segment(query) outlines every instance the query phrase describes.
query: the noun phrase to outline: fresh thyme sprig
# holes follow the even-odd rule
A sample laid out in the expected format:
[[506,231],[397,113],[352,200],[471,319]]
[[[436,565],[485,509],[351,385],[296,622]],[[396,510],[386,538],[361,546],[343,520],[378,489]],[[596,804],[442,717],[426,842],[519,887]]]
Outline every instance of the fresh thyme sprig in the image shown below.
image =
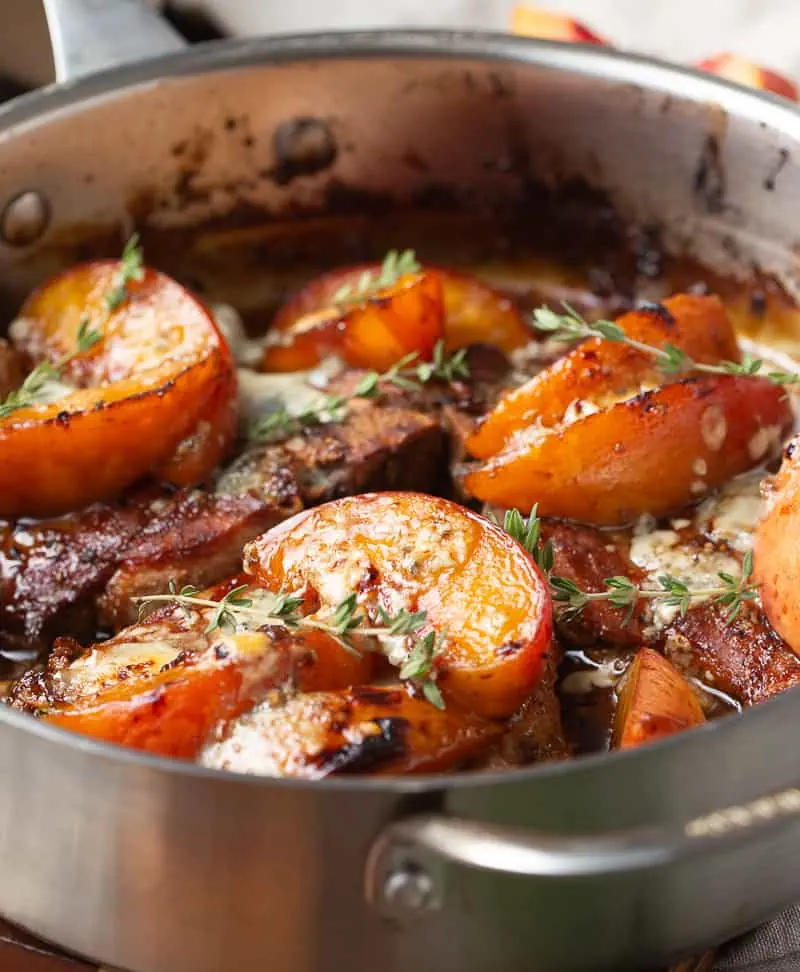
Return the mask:
[[550,577],[550,584],[554,601],[563,606],[559,617],[564,620],[571,620],[580,615],[587,605],[593,602],[605,600],[615,607],[626,610],[626,623],[630,620],[638,600],[658,600],[664,605],[678,608],[680,615],[684,616],[693,602],[700,599],[712,601],[726,607],[725,617],[728,624],[732,623],[740,612],[744,603],[755,599],[757,595],[757,586],[751,582],[752,568],[752,557],[749,552],[744,559],[741,577],[736,577],[723,571],[718,572],[720,584],[707,588],[692,588],[674,576],[666,574],[657,577],[658,589],[641,588],[625,576],[616,576],[603,580],[607,590],[599,592],[583,592],[573,581],[560,577]]
[[669,574],[660,575],[656,580],[659,586],[654,589],[640,587],[624,575],[604,579],[605,590],[597,592],[584,592],[571,579],[552,575],[554,560],[552,544],[541,542],[541,523],[535,506],[527,521],[516,508],[505,513],[503,528],[529,552],[547,579],[553,600],[559,607],[559,618],[564,621],[575,620],[592,602],[605,601],[614,607],[626,611],[625,624],[629,622],[639,600],[658,600],[666,606],[677,607],[681,616],[685,615],[694,600],[709,599],[726,608],[726,623],[731,624],[740,612],[744,603],[757,598],[757,586],[752,580],[752,552],[747,552],[743,559],[741,576],[737,577],[722,571],[718,572],[720,584],[712,588],[692,589],[684,582]]
[[138,233],[134,232],[124,246],[120,260],[120,268],[114,286],[105,295],[106,306],[109,312],[118,309],[128,296],[128,285],[133,281],[140,281],[144,274],[143,255]]
[[49,384],[59,381],[64,368],[79,355],[89,350],[100,341],[102,335],[99,330],[91,328],[87,318],[80,323],[76,336],[76,345],[74,350],[64,355],[54,363],[43,360],[28,374],[20,387],[10,392],[4,400],[0,402],[0,418],[5,418],[18,410],[32,406],[38,402],[42,392]]
[[361,655],[362,647],[355,641],[354,635],[359,637],[408,638],[410,649],[399,671],[400,679],[416,685],[428,701],[439,709],[444,708],[444,702],[436,681],[434,661],[442,646],[442,638],[431,631],[419,637],[419,632],[427,623],[426,611],[412,612],[402,609],[393,616],[379,607],[380,625],[369,624],[366,616],[359,608],[356,593],[351,593],[338,604],[328,620],[305,616],[300,613],[302,598],[283,592],[274,595],[270,603],[255,606],[253,599],[245,595],[248,585],[237,586],[219,600],[200,597],[201,591],[190,584],[178,589],[174,582],[170,580],[169,593],[135,598],[141,621],[158,605],[166,603],[177,605],[190,620],[194,611],[205,610],[212,612],[203,634],[219,630],[233,635],[249,622],[258,626],[279,625],[291,630],[320,630],[333,637],[348,651]]
[[[54,364],[44,359],[28,374],[19,388],[10,392],[0,403],[0,418],[4,418],[21,409],[27,408],[40,402],[42,393],[48,385],[59,381],[65,368],[70,362],[96,345],[104,336],[101,328],[92,328],[88,318],[83,318],[77,330],[75,349],[60,357]],[[141,279],[143,272],[142,253],[139,244],[138,234],[134,233],[125,245],[121,259],[121,265],[113,287],[105,295],[106,308],[109,313],[119,308],[128,295],[128,286],[131,281]]]
[[385,372],[369,371],[364,373],[351,393],[344,395],[322,395],[317,402],[298,412],[293,412],[283,406],[256,422],[248,435],[252,441],[270,441],[285,438],[308,426],[343,421],[349,401],[360,398],[373,399],[379,396],[383,385],[390,384],[405,391],[416,391],[432,380],[449,381],[470,376],[466,358],[466,349],[461,349],[447,357],[444,342],[440,341],[435,346],[432,360],[419,362],[417,353],[410,353]]
[[595,337],[613,343],[622,343],[651,357],[663,373],[674,375],[694,371],[718,375],[758,376],[766,378],[775,384],[783,386],[800,386],[800,372],[782,371],[767,371],[764,360],[745,353],[741,362],[723,361],[716,364],[697,362],[681,349],[670,343],[657,347],[628,337],[618,323],[606,320],[589,323],[568,304],[563,302],[564,313],[559,314],[546,307],[537,308],[533,315],[533,323],[538,330],[552,334],[555,338],[569,341]]
[[[533,507],[530,515],[526,520],[516,508],[506,511],[504,517],[503,528],[509,535],[523,546],[531,556],[546,578],[550,578],[554,563],[553,547],[550,541],[543,543],[541,539],[541,521],[538,515],[538,504]],[[490,518],[497,524],[497,518],[491,513]]]
[[421,267],[413,250],[408,249],[401,252],[392,249],[386,254],[378,273],[366,269],[355,284],[346,284],[339,288],[333,296],[332,303],[338,307],[345,307],[365,301],[380,291],[394,285],[402,276],[420,272]]

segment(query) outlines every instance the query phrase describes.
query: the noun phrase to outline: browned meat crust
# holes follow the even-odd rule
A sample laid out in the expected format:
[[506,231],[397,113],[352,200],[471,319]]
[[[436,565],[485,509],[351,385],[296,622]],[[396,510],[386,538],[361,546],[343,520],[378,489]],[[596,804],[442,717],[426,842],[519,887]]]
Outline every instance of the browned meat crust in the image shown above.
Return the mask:
[[71,637],[57,637],[45,663],[29,668],[11,684],[8,700],[12,707],[34,714],[45,711],[55,702],[60,701],[59,690],[59,673],[84,652],[83,645]]
[[665,654],[679,670],[727,694],[745,706],[754,705],[800,683],[800,660],[772,628],[759,607],[746,605],[737,619],[730,626],[726,622],[724,609],[709,603],[692,608],[683,619],[679,619],[669,628],[664,644]]
[[[553,574],[573,581],[582,591],[595,592],[605,590],[604,578],[623,575],[636,582],[641,581],[642,573],[628,558],[629,541],[623,536],[589,527],[556,522],[545,522],[541,536],[552,543],[554,558]],[[565,622],[558,622],[559,633],[567,642],[580,646],[608,643],[623,648],[632,648],[641,644],[643,637],[643,618],[639,612],[634,613],[629,622],[625,624],[625,613],[605,602],[595,602],[588,605],[578,618]]]
[[[443,407],[450,406],[475,416],[482,414],[495,402],[501,393],[519,381],[519,377],[514,381],[510,361],[502,351],[495,347],[484,345],[472,345],[467,352],[466,361],[469,372],[469,380],[456,380],[449,382],[434,380],[419,387],[400,386],[387,381],[380,384],[380,400],[385,404],[421,410],[434,415]],[[364,376],[364,371],[350,370],[329,382],[326,392],[350,396]]]
[[172,579],[180,587],[189,583],[199,587],[206,587],[241,569],[241,549],[246,542],[302,508],[296,492],[289,488],[285,497],[274,496],[261,499],[248,495],[234,497],[211,495],[182,497],[171,504],[168,517],[147,523],[111,576],[97,599],[97,619],[102,627],[115,630],[133,622],[137,613],[133,598],[150,594],[163,593]]
[[365,400],[352,404],[346,419],[341,423],[311,427],[283,443],[265,445],[249,449],[224,472],[217,485],[217,491],[235,495],[259,490],[266,476],[276,468],[285,469],[304,507],[349,494],[378,489],[433,489],[443,472],[444,464],[442,435],[435,421],[419,412],[395,407],[379,407]]
[[435,421],[419,412],[397,407],[377,407],[368,402],[354,402],[344,423],[320,427],[311,434],[290,439],[284,447],[290,456],[301,496],[305,505],[313,505],[350,494],[383,489],[418,490],[434,492],[440,489],[446,472],[443,435]]
[[441,433],[435,421],[417,412],[398,408],[384,408],[365,402],[353,408],[345,423],[316,427],[288,441],[247,451],[219,480],[215,492],[145,489],[118,503],[100,505],[51,521],[0,523],[0,647],[42,649],[56,633],[89,638],[98,624],[116,629],[135,620],[132,597],[165,590],[170,579],[205,587],[240,568],[242,544],[304,507],[350,493],[383,488],[435,489],[444,464]]
[[[762,611],[757,606],[747,605],[733,624],[727,626],[723,608],[708,602],[695,606],[660,633],[647,628],[644,613],[637,611],[626,626],[624,611],[602,602],[589,604],[579,618],[558,624],[559,635],[567,642],[581,646],[610,646],[627,650],[646,644],[661,648],[679,670],[724,693],[745,706],[756,704],[800,682],[800,661],[770,626]],[[553,542],[554,574],[566,577],[586,591],[602,591],[604,578],[623,574],[638,583],[642,572],[628,559],[626,537],[588,527],[546,523],[542,534]]]
[[300,509],[299,498],[283,488],[268,501],[249,495],[234,497],[185,490],[170,495],[160,491],[142,491],[125,503],[98,505],[76,514],[38,523],[22,522],[4,525],[0,561],[0,582],[3,598],[0,607],[0,645],[6,648],[43,648],[54,635],[68,632],[82,638],[90,637],[98,623],[114,627],[130,622],[136,613],[128,597],[163,589],[171,576],[179,583],[190,579],[200,587],[239,568],[242,543]]
[[555,643],[547,656],[543,676],[533,693],[510,723],[503,736],[489,756],[477,764],[475,768],[502,769],[569,758],[570,754],[563,727],[561,706],[556,691],[556,685],[560,652]]

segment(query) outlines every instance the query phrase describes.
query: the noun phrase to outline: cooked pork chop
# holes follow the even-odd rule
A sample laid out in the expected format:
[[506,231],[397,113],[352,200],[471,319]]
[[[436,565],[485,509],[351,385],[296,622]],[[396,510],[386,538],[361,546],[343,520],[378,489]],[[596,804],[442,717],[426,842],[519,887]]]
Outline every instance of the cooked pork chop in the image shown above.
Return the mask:
[[[627,625],[624,611],[603,602],[590,604],[578,618],[558,623],[559,635],[567,644],[629,649],[648,644],[663,650],[681,672],[714,690],[721,691],[743,706],[756,704],[800,682],[800,660],[772,629],[758,603],[745,603],[735,620],[729,621],[724,607],[709,600],[692,604],[682,618],[677,607],[640,601]],[[585,591],[602,591],[604,578],[622,575],[641,586],[656,587],[658,575],[670,574],[687,583],[692,590],[719,586],[718,571],[739,574],[743,557],[752,545],[752,534],[760,512],[759,484],[762,473],[753,473],[735,479],[717,494],[686,514],[663,524],[641,524],[633,531],[613,532],[558,523],[546,524],[542,534],[553,542],[554,575],[567,577]]]
[[[517,373],[508,357],[498,348],[486,345],[474,345],[467,349],[466,360],[469,378],[449,381],[433,380],[416,387],[411,384],[396,384],[386,380],[379,385],[380,397],[385,404],[417,409],[436,416],[446,406],[454,407],[470,415],[481,415],[497,400],[501,393],[516,385],[541,369],[541,365],[532,361],[525,362],[525,371]],[[350,396],[364,376],[362,371],[353,368],[331,378],[325,385],[325,392]]]
[[758,606],[746,605],[739,616],[730,624],[726,621],[724,608],[707,604],[690,610],[685,618],[679,619],[670,626],[663,644],[666,655],[679,670],[714,689],[718,689],[745,706],[758,704],[791,687],[800,683],[800,660],[770,626],[763,612]]
[[[625,575],[637,584],[642,578],[642,573],[629,558],[630,540],[622,534],[606,532],[590,527],[557,522],[544,524],[543,539],[552,543],[554,558],[553,573],[572,581],[585,592],[599,592],[605,589],[604,578]],[[564,639],[573,645],[588,646],[602,642],[625,648],[635,647],[642,643],[645,619],[642,613],[637,611],[626,624],[625,614],[605,601],[597,601],[589,604],[577,618],[559,624],[559,632]]]
[[169,580],[204,587],[238,570],[244,543],[306,506],[349,493],[385,488],[435,489],[444,462],[441,433],[435,421],[418,412],[360,401],[341,424],[311,427],[288,441],[251,448],[220,476],[213,489],[174,492],[159,488],[143,489],[113,504],[102,504],[48,521],[0,523],[0,648],[42,650],[56,633],[88,638],[97,626],[117,629],[135,619],[132,597],[166,591]]
[[277,465],[291,471],[294,484],[304,506],[310,506],[351,494],[384,489],[435,490],[445,472],[442,434],[435,421],[420,412],[405,408],[378,405],[365,400],[353,401],[343,422],[309,427],[282,443],[251,447],[219,479],[216,490],[236,495],[258,487],[265,473]]
[[489,756],[478,761],[475,768],[503,769],[568,758],[570,754],[563,727],[561,706],[556,691],[556,685],[560,652],[555,644],[547,655],[543,675],[534,692],[515,716]]
[[78,513],[35,523],[23,521],[3,525],[0,564],[0,643],[4,648],[42,650],[54,635],[69,633],[81,638],[90,637],[97,626],[119,627],[136,614],[129,596],[163,590],[171,576],[180,584],[189,580],[200,586],[233,572],[240,566],[242,543],[302,508],[291,483],[280,482],[268,498],[246,494],[234,497],[194,491],[142,490],[120,503],[96,505]]

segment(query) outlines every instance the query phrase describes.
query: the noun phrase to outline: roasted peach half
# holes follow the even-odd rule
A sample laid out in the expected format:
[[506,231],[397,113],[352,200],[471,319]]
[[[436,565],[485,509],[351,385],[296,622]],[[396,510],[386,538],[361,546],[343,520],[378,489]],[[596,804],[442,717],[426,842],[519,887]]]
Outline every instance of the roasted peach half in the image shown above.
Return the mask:
[[[382,272],[379,264],[368,264],[333,271],[316,278],[285,304],[275,317],[261,365],[263,370],[290,371],[311,368],[328,354],[338,354],[352,365],[385,370],[406,354],[415,353],[421,358],[428,358],[436,342],[443,339],[448,351],[483,342],[508,352],[527,343],[532,333],[519,310],[509,298],[473,276],[429,265],[411,278],[417,280],[416,304],[408,296],[402,307],[392,301],[401,282],[387,290],[382,302],[375,296],[337,311],[334,298],[344,288],[357,289],[365,274],[375,278]],[[376,342],[383,340],[383,331],[374,322],[379,319],[395,334],[395,339],[379,349]],[[367,344],[364,332],[369,319],[377,336]],[[364,311],[370,308],[371,316],[359,324]],[[440,313],[435,311],[437,296],[443,304]]]
[[[290,688],[306,692],[343,689],[368,681],[375,672],[376,656],[350,652],[337,640],[321,630],[294,632],[276,625],[262,630],[256,625],[234,632],[221,629],[208,630],[213,610],[168,604],[145,620],[88,649],[60,672],[56,688],[39,714],[46,722],[87,736],[160,755],[191,759],[230,720],[251,708],[274,691]],[[217,601],[236,585],[233,580],[196,595],[202,600]],[[269,595],[252,585],[240,594],[254,600]]]
[[676,511],[732,477],[766,461],[776,451],[792,423],[792,410],[784,390],[765,379],[724,375],[691,378],[645,392],[552,430],[535,430],[463,477],[463,486],[469,494],[492,505],[529,512],[536,503],[541,516],[561,517],[591,524],[616,525],[629,523],[645,513],[658,517]]
[[[548,428],[562,422],[570,406],[583,405],[593,410],[620,396],[632,395],[644,385],[659,384],[664,380],[652,356],[626,344],[592,338],[583,342],[554,364],[503,397],[479,425],[467,442],[468,451],[477,458],[487,458],[504,448],[515,434],[532,425]],[[621,316],[617,323],[628,338],[655,347],[671,344],[699,363],[715,363],[721,360],[740,361],[735,332],[721,301],[713,296],[677,295],[660,304],[642,308]]]
[[394,616],[399,609],[426,612],[427,625],[442,639],[431,668],[446,702],[483,716],[505,718],[517,710],[540,679],[552,631],[551,604],[546,583],[526,551],[495,524],[445,499],[410,493],[365,494],[336,501],[299,514],[245,547],[245,567],[261,585],[273,590],[304,591],[321,616],[328,616],[349,592],[358,592],[358,603],[371,619],[379,619],[382,611]]
[[432,772],[450,769],[484,749],[504,731],[502,723],[488,721],[458,709],[439,710],[422,699],[411,697],[399,686],[367,685],[342,691],[299,694],[273,704],[266,702],[236,719],[226,730],[220,740],[209,745],[200,757],[204,765],[238,772],[317,779],[334,774],[403,774]]
[[278,313],[270,331],[260,367],[266,371],[296,371],[311,368],[328,355],[336,355],[354,367],[384,371],[408,355],[415,355],[422,360],[430,358],[437,343],[443,336],[444,305],[441,283],[437,277],[424,271],[410,272],[384,287],[373,290],[360,299],[352,295],[337,302],[336,297],[347,286],[355,296],[364,273],[372,271],[378,276],[380,267],[368,268],[329,273],[310,283]]
[[663,738],[705,722],[704,712],[689,684],[663,655],[653,649],[643,648],[636,655],[627,673],[620,694],[614,727],[614,747],[621,749],[629,749]]
[[[28,298],[10,332],[15,346],[34,366],[47,361],[58,376],[44,395],[0,417],[0,516],[47,515],[70,510],[114,496],[148,474],[182,486],[196,482],[209,473],[226,453],[235,432],[237,382],[234,363],[225,342],[205,307],[172,279],[149,268],[127,284],[127,297],[111,310],[106,299],[117,285],[120,269],[119,261],[98,261],[78,266],[52,279]],[[80,334],[89,328],[100,336],[86,351],[75,353]]]

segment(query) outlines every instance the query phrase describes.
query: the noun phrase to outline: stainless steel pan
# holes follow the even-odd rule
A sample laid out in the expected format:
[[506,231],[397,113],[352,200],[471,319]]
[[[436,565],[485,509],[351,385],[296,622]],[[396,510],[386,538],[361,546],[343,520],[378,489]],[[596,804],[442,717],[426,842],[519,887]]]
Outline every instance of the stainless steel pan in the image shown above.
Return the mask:
[[[301,255],[322,235],[335,263],[376,236],[402,233],[394,214],[414,208],[434,235],[448,214],[501,222],[515,238],[537,234],[557,245],[590,234],[595,245],[629,251],[656,232],[664,250],[695,249],[713,269],[747,276],[756,264],[798,291],[800,115],[789,104],[643,58],[491,35],[448,33],[358,33],[227,42],[179,52],[168,29],[133,2],[49,2],[60,85],[17,101],[0,114],[0,280],[8,305],[68,258],[117,245],[135,219],[162,263],[214,297],[247,279],[252,306],[265,297],[265,278],[289,280]],[[800,754],[795,742],[800,696],[793,691],[759,708],[639,751],[497,776],[307,783],[239,778],[97,745],[0,710],[0,913],[40,936],[103,962],[138,972],[201,972],[263,968],[278,972],[561,969],[645,967],[670,961],[747,930],[800,896]],[[158,58],[114,68],[114,60],[148,53]],[[461,243],[479,255],[486,242],[474,235]],[[75,67],[104,70],[72,81]]]

